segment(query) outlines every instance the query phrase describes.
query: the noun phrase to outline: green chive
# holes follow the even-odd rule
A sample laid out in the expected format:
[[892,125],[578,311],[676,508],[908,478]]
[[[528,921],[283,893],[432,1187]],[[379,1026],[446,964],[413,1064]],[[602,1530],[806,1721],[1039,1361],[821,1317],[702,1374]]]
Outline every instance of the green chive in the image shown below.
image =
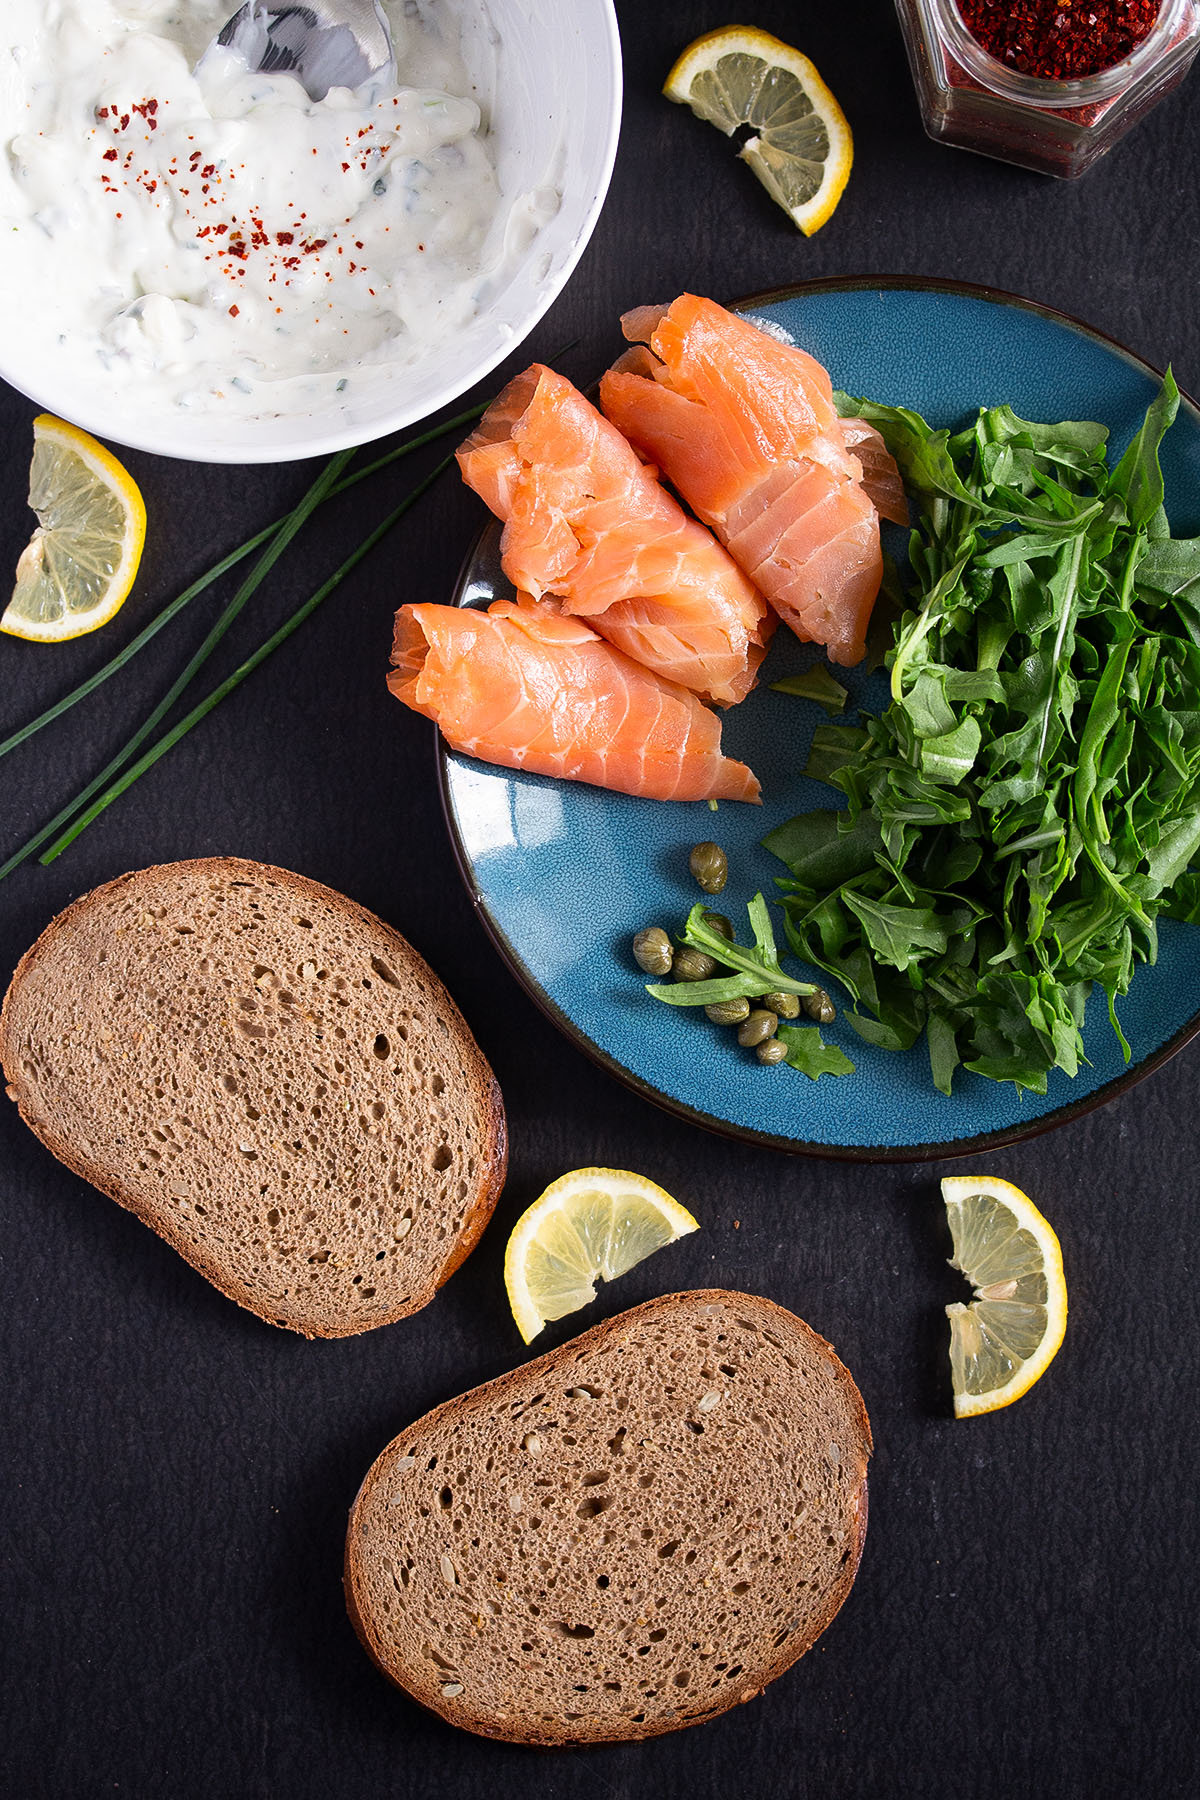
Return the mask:
[[219,642],[320,501],[325,498],[353,453],[351,448],[332,458],[295,508],[276,529],[271,542],[168,691],[118,753],[74,799],[0,867],[0,881],[13,871],[104,785],[152,733]]
[[[418,500],[454,459],[447,457],[433,469],[368,536],[319,589],[315,591],[274,634],[103,792],[39,859],[42,864],[49,864],[103,811],[224,699],[291,635]],[[8,871],[0,868],[0,879]]]
[[[289,515],[284,515],[227,554],[160,611],[117,655],[58,702],[0,742],[0,758],[76,705],[125,665],[194,599],[263,544],[285,524]],[[478,419],[486,408],[480,404],[403,443],[336,483],[325,498],[335,498],[377,471],[446,434]]]

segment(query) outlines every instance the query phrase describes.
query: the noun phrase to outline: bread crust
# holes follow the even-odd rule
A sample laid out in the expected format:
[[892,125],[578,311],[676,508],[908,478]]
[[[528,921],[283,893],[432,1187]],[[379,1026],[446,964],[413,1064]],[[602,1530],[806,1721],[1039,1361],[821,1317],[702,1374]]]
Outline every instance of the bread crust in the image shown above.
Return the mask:
[[[605,1321],[538,1358],[433,1408],[385,1447],[366,1474],[350,1510],[343,1566],[343,1585],[349,1619],[364,1649],[387,1679],[420,1704],[452,1724],[491,1739],[532,1746],[553,1747],[636,1740],[665,1734],[708,1719],[756,1696],[804,1655],[833,1621],[853,1585],[862,1558],[868,1518],[867,1461],[874,1448],[870,1424],[859,1389],[829,1343],[795,1315],[771,1300],[727,1290],[709,1289],[661,1296]],[[827,1360],[858,1435],[856,1454],[861,1473],[849,1503],[849,1554],[808,1630],[793,1637],[755,1676],[752,1690],[740,1684],[718,1704],[629,1727],[623,1720],[619,1730],[564,1724],[562,1731],[547,1731],[530,1721],[500,1728],[494,1719],[471,1713],[469,1698],[444,1699],[436,1678],[421,1680],[414,1670],[399,1672],[388,1658],[382,1635],[360,1601],[365,1584],[358,1538],[364,1515],[371,1506],[376,1485],[390,1469],[390,1456],[402,1439],[411,1443],[446,1422],[458,1423],[467,1411],[483,1410],[500,1417],[517,1391],[547,1384],[568,1364],[620,1341],[642,1322],[675,1315],[684,1323],[713,1303],[761,1310],[789,1334],[799,1334],[808,1348]]]
[[[224,1295],[269,1324],[294,1330],[311,1339],[349,1336],[397,1321],[423,1308],[477,1244],[505,1184],[508,1148],[506,1116],[498,1083],[456,1004],[432,969],[399,932],[361,905],[327,886],[285,869],[235,857],[208,857],[127,872],[81,896],[56,915],[20,959],[0,1007],[0,1058],[9,1094],[26,1124],[62,1164],[145,1223]],[[380,952],[429,986],[452,1023],[465,1081],[473,1088],[484,1123],[477,1149],[476,1180],[461,1227],[441,1267],[402,1304],[366,1316],[346,1314],[339,1322],[313,1317],[301,1322],[282,1320],[268,1302],[258,1302],[214,1257],[195,1244],[181,1244],[160,1214],[100,1169],[38,1113],[32,1088],[23,1076],[13,1023],[26,979],[41,966],[53,960],[78,923],[91,910],[125,890],[150,889],[183,870],[199,880],[269,882],[288,891],[299,903],[319,901],[354,923],[377,942]]]

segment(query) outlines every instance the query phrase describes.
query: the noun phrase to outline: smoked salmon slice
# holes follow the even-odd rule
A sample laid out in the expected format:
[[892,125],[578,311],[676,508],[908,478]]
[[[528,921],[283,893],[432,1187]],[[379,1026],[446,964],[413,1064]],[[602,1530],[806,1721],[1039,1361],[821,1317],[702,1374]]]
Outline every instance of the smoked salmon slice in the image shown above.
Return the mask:
[[595,632],[655,673],[721,705],[740,701],[752,685],[776,620],[752,582],[706,527],[687,515],[622,435],[568,380],[537,363],[510,382],[457,453],[464,478],[503,522],[502,568],[517,589],[536,598],[555,596],[563,613],[588,619]]
[[657,466],[801,639],[824,645],[832,661],[849,666],[865,653],[866,628],[882,575],[878,509],[864,483],[864,466],[855,449],[869,446],[873,484],[894,509],[886,449],[860,420],[849,437],[836,411],[829,374],[814,357],[708,300],[685,293],[668,308],[638,308],[623,318],[623,328],[636,347],[601,379],[601,405],[606,415],[649,461]]
[[521,593],[515,601],[495,601],[486,611],[435,604],[408,604],[397,612],[389,687],[405,704],[435,721],[452,748],[492,763],[662,800],[759,799],[759,784],[748,767],[721,754],[721,720],[685,688],[658,677],[603,639],[583,620],[562,614],[553,604]]
[[862,470],[862,485],[882,518],[903,527],[910,524],[907,500],[900,472],[880,433],[874,426],[859,417],[847,417],[840,420],[844,446],[859,460]]

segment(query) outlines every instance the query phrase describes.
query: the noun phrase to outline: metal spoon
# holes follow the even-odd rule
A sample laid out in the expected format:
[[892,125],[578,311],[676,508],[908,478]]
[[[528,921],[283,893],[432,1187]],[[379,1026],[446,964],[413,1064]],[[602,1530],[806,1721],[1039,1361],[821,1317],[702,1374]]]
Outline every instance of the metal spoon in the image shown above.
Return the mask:
[[377,0],[307,0],[301,5],[282,0],[249,0],[227,22],[214,41],[236,55],[250,71],[289,71],[301,81],[313,102],[322,100],[331,87],[357,88],[379,74],[394,80],[395,64],[389,27]]

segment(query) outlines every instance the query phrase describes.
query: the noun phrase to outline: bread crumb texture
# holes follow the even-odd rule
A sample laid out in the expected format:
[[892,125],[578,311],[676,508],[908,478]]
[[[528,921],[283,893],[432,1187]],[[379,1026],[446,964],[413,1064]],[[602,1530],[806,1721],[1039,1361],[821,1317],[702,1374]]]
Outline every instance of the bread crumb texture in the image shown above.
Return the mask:
[[266,1320],[311,1336],[346,1336],[417,1311],[473,1246],[503,1186],[506,1146],[503,1109],[492,1073],[444,986],[399,934],[347,898],[297,875],[237,859],[204,859],[129,874],[85,896],[53,921],[19,965],[0,1014],[0,1051],[10,1091],[27,1123],[62,1161],[144,1220],[222,1291]]
[[711,1290],[657,1299],[426,1415],[387,1447],[369,1471],[351,1513],[346,1550],[346,1601],[361,1640],[389,1677],[449,1721],[488,1736],[544,1745],[639,1738],[697,1723],[752,1697],[807,1650],[836,1614],[854,1582],[865,1533],[870,1427],[857,1387],[828,1344],[793,1314],[761,1298]]

